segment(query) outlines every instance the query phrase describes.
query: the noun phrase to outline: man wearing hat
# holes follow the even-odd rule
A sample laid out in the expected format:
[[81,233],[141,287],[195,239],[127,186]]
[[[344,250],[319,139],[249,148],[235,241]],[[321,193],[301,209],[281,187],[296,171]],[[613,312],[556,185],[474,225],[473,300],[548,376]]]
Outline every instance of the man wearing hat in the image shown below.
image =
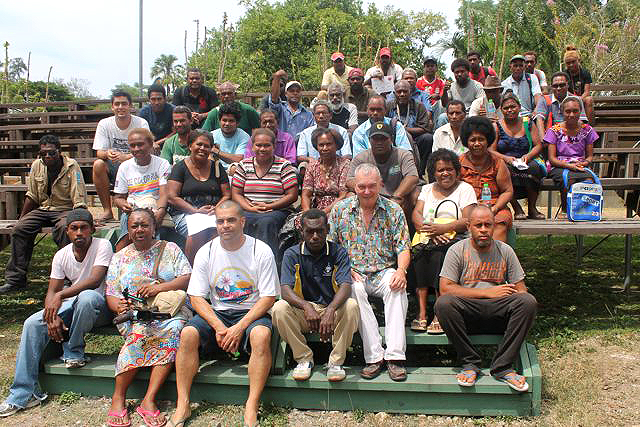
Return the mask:
[[500,106],[500,97],[503,89],[497,76],[487,76],[483,87],[485,95],[481,98],[475,99],[472,103],[469,110],[469,116],[483,116],[487,117],[487,106],[489,101],[492,100],[497,112],[493,117],[489,117],[492,121],[496,121],[500,118],[502,118],[502,113],[499,108]]
[[526,73],[524,69],[525,63],[525,57],[522,55],[514,55],[510,61],[510,69],[512,74],[506,79],[501,82],[504,91],[511,90],[520,100],[522,108],[521,115],[528,115],[532,114],[537,104],[542,97],[542,94],[538,78],[532,74]]
[[[39,389],[38,378],[40,359],[45,348],[50,340],[62,344],[62,359],[68,369],[82,367],[89,361],[84,354],[84,335],[94,327],[108,324],[112,318],[104,296],[104,280],[113,252],[109,241],[99,238],[92,238],[92,234],[95,230],[92,214],[84,208],[77,208],[68,213],[66,219],[66,233],[71,242],[54,254],[44,309],[33,314],[24,323],[17,356],[14,380],[9,391],[9,395],[0,406],[0,417],[7,417],[21,410],[39,405],[48,396]],[[65,287],[65,281],[71,284]]]
[[393,146],[392,140],[393,130],[389,124],[381,121],[372,124],[369,133],[370,148],[357,154],[353,159],[350,166],[346,186],[351,191],[355,191],[355,171],[360,164],[365,163],[376,165],[382,179],[381,195],[390,199],[402,206],[406,214],[411,215],[412,209],[412,194],[418,182],[418,173],[412,152]]
[[297,138],[298,133],[315,124],[313,113],[301,104],[301,93],[303,89],[301,82],[293,80],[285,84],[285,94],[287,101],[279,101],[280,89],[280,83],[281,79],[288,80],[287,72],[283,70],[279,70],[273,75],[272,82],[271,93],[269,101],[269,108],[273,109],[278,115],[279,130],[286,132]]
[[353,68],[348,75],[348,81],[349,85],[345,94],[346,101],[356,106],[358,113],[358,121],[360,125],[368,118],[366,110],[370,97],[377,94],[373,90],[368,87],[364,86],[364,76],[363,71],[359,68]]
[[333,66],[324,71],[321,86],[321,90],[327,90],[329,85],[332,83],[338,83],[342,85],[345,90],[349,86],[348,77],[349,73],[353,68],[344,64],[345,57],[343,53],[339,52],[334,52],[331,56],[331,61],[333,62]]
[[[367,70],[364,77],[364,85],[372,87],[372,79],[377,79],[381,80],[386,76],[393,76],[393,84],[402,79],[402,74],[403,68],[399,65],[393,62],[390,48],[384,47],[380,49],[377,60],[375,65]],[[392,87],[387,91],[383,91],[380,95],[386,95],[392,91],[394,87]]]
[[[401,207],[392,200],[380,196],[382,185],[380,170],[375,164],[362,163],[353,170],[353,179],[356,196],[346,198],[335,204],[329,218],[330,229],[328,240],[345,247],[351,260],[352,276],[352,297],[357,301],[360,314],[359,332],[362,339],[365,365],[360,374],[364,379],[372,379],[379,375],[386,364],[390,378],[395,381],[406,381],[407,375],[404,365],[406,345],[405,324],[408,303],[406,291],[406,274],[410,259],[410,246],[408,226]],[[383,346],[376,318],[369,301],[369,294],[383,299],[384,306],[386,350]],[[382,138],[388,138],[389,128],[384,125],[374,132]]]

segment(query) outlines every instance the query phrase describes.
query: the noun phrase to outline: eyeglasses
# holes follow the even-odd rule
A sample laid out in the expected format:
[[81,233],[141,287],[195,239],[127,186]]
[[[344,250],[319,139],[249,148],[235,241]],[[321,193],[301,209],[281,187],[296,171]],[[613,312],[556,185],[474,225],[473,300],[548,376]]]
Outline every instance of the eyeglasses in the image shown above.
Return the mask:
[[58,154],[58,150],[56,149],[54,150],[40,150],[37,154],[41,157],[54,157]]
[[552,84],[551,87],[557,89],[562,88],[568,85],[566,84],[568,83],[561,83],[557,84]]

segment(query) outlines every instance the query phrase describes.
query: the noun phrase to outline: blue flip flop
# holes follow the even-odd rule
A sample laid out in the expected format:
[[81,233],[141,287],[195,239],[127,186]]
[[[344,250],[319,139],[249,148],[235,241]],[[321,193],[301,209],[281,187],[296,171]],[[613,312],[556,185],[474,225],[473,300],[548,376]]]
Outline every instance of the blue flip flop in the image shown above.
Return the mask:
[[456,377],[457,379],[458,385],[465,387],[469,387],[474,386],[477,381],[478,375],[477,371],[471,370],[461,370],[459,374],[462,374],[465,378],[466,380],[471,379],[473,379],[473,382],[463,381],[461,379]]
[[514,371],[510,371],[499,377],[494,377],[499,381],[504,383],[514,390],[521,392],[526,392],[529,387],[528,383],[525,381],[523,385],[519,386],[512,381],[519,381],[524,377],[518,374]]

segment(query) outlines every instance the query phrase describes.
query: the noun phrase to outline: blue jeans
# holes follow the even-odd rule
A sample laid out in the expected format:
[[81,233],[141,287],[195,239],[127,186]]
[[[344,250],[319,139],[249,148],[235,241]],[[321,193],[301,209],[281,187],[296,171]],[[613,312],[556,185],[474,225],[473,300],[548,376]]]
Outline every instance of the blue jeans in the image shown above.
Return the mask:
[[[38,382],[38,375],[40,359],[45,348],[49,341],[47,324],[43,319],[44,309],[30,316],[24,323],[20,344],[16,359],[16,366],[14,380],[9,392],[6,402],[21,408],[25,407],[32,395],[43,401],[47,396],[40,390]],[[69,329],[69,341],[63,343],[63,360],[70,359],[84,360],[84,335],[94,327],[108,324],[111,319],[111,314],[107,307],[105,297],[101,294],[94,290],[84,290],[75,297],[63,302],[59,310],[58,314]]]
[[244,230],[246,234],[264,242],[271,248],[277,263],[279,266],[279,232],[284,224],[286,219],[290,212],[285,210],[274,210],[274,211],[263,213],[245,212],[245,218],[246,220]]

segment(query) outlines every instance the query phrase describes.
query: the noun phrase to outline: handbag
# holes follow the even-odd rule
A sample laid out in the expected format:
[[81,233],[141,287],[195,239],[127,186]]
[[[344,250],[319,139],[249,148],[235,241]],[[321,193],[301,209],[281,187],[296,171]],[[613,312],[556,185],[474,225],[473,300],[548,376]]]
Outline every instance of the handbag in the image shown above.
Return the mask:
[[[167,313],[174,317],[182,309],[187,297],[185,290],[173,290],[171,291],[164,291],[160,292],[154,296],[146,298],[146,304],[152,311],[156,311],[160,313]],[[161,241],[159,245],[159,251],[154,264],[152,272],[152,276],[154,279],[154,283],[160,283],[161,281],[158,275],[159,264],[167,243],[166,241]]]
[[567,189],[567,218],[571,221],[600,221],[602,217],[602,212],[604,200],[602,185],[597,175],[590,168],[585,168],[585,171],[592,175],[593,183],[583,182],[577,182],[568,187],[568,180],[569,170],[564,168],[563,175],[563,180],[564,188]]
[[[443,234],[451,240],[446,245],[438,245],[431,240],[431,234],[426,232],[416,232],[412,240],[412,247],[411,252],[414,259],[422,255],[425,251],[429,251],[440,247],[447,248],[458,241],[463,239],[463,236],[459,234],[454,230]],[[459,210],[457,205],[453,200],[445,199],[438,204],[434,212],[434,217],[432,222],[436,224],[447,224],[459,220]],[[453,203],[455,207],[456,217],[455,219],[451,218],[440,218],[437,216],[440,207],[447,202]]]
[[[525,130],[525,134],[527,138],[529,145],[529,151],[533,150],[533,145],[531,133],[529,125],[529,117],[523,117],[523,126]],[[543,171],[545,178],[550,170],[550,167],[541,156],[537,156],[537,157],[533,159],[539,165]]]

